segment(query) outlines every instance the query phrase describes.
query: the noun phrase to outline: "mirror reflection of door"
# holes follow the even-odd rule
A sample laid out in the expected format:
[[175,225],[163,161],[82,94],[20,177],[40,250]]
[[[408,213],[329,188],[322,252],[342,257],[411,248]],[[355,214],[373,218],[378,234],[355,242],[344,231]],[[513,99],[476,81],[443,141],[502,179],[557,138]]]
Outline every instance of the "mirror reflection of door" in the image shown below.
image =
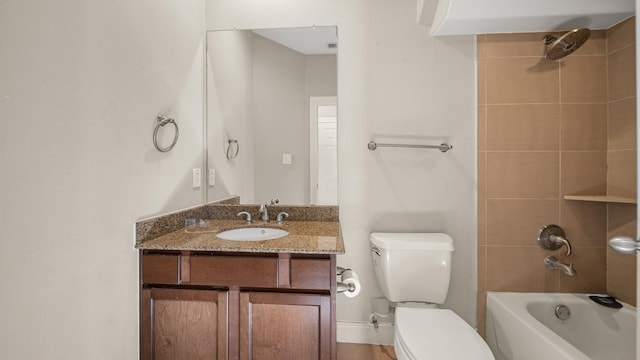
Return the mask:
[[337,205],[337,104],[336,97],[332,96],[328,97],[310,97],[310,196],[311,204],[322,205]]

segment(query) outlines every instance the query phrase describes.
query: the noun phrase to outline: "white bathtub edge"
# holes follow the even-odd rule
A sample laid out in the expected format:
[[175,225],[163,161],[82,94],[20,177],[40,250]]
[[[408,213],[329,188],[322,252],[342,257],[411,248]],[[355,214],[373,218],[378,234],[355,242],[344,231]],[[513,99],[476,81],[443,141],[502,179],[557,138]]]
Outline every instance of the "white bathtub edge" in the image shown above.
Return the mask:
[[[524,360],[543,358],[574,360],[589,360],[588,356],[553,332],[531,314],[528,309],[529,304],[536,302],[565,302],[575,298],[584,301],[588,294],[557,293],[525,293],[503,292],[487,292],[486,311],[486,334],[487,342],[498,359],[507,359],[513,357]],[[517,351],[517,356],[512,354]]]

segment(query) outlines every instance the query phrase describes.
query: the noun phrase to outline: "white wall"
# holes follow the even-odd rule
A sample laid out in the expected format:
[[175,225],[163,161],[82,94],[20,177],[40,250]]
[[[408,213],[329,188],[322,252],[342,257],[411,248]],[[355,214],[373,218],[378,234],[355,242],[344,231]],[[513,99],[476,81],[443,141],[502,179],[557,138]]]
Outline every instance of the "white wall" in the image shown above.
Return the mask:
[[[319,97],[330,96],[337,97],[337,56],[333,54],[325,55],[313,55],[305,56],[305,100],[304,104],[305,108],[304,112],[306,116],[304,120],[305,125],[304,130],[305,144],[311,144],[311,118],[310,97]],[[311,162],[310,146],[305,146],[304,152],[300,156],[304,157],[304,172],[305,176],[304,193],[304,204],[311,204]]]
[[[475,37],[432,38],[428,28],[415,24],[415,1],[363,0],[339,3],[338,19],[340,50],[338,58],[339,158],[339,194],[340,216],[347,254],[339,258],[339,264],[359,271],[364,288],[357,299],[338,298],[338,319],[344,321],[361,321],[367,318],[370,311],[369,298],[379,295],[371,265],[368,238],[371,231],[422,232],[446,232],[454,238],[453,274],[446,306],[453,309],[471,324],[475,324],[476,278],[476,239],[475,102]],[[446,154],[433,150],[389,149],[367,150],[366,143],[371,139],[401,141],[437,144],[444,141],[454,145],[454,149]]]
[[[63,2],[30,1],[0,3],[0,118],[0,184],[0,283],[4,289],[0,297],[0,350],[3,358],[40,359],[136,359],[138,350],[137,252],[133,248],[133,225],[136,219],[200,204],[203,192],[190,188],[190,169],[202,165],[203,0],[120,1],[72,0]],[[370,230],[421,230],[448,231],[456,240],[455,270],[449,305],[473,323],[475,269],[474,140],[474,107],[473,40],[468,38],[438,40],[428,37],[428,29],[414,25],[415,7],[412,0],[394,1],[387,0],[339,2],[312,0],[280,1],[238,10],[247,1],[213,1],[219,11],[231,7],[234,17],[222,11],[206,13],[222,28],[247,25],[258,27],[317,25],[340,25],[339,77],[340,203],[347,253],[339,262],[360,272],[365,288],[358,298],[339,301],[339,321],[365,321],[371,296],[379,295],[371,273],[367,243]],[[450,141],[456,148],[446,155],[435,152],[367,152],[365,145],[370,136],[407,135]],[[150,142],[156,115],[162,112],[177,119],[181,137],[174,151],[158,153]]]
[[[277,196],[283,204],[305,204],[305,190],[308,183],[308,169],[303,165],[309,161],[302,155],[307,153],[308,143],[305,131],[308,117],[305,113],[305,56],[280,44],[256,35],[254,39],[254,62],[253,73],[254,77],[253,110],[254,176],[255,202],[262,203]],[[282,163],[283,153],[292,154],[292,164],[288,165]]]
[[[339,203],[343,234],[347,253],[339,258],[339,265],[350,267],[359,272],[364,288],[358,297],[350,299],[338,296],[338,321],[367,321],[370,310],[370,297],[380,296],[371,267],[368,236],[371,231],[440,231],[449,233],[455,241],[453,278],[446,306],[452,308],[469,322],[475,325],[476,277],[476,252],[475,88],[475,41],[474,37],[434,38],[429,35],[429,29],[415,23],[416,5],[414,0],[293,1],[281,0],[268,2],[269,10],[263,9],[262,2],[247,0],[238,2],[249,11],[240,12],[236,1],[207,0],[207,29],[283,27],[338,24],[339,42],[338,69]],[[380,149],[372,154],[365,145],[372,137],[404,140],[408,137],[427,143],[450,142],[456,148],[445,155],[437,151],[400,149]],[[268,16],[256,17],[257,10],[272,12]]]
[[[202,191],[190,187],[191,167],[202,167],[203,49],[203,0],[90,1],[86,0],[50,1],[0,1],[0,185],[0,357],[4,359],[138,359],[138,257],[134,247],[133,223],[139,218],[197,205],[202,202]],[[180,127],[180,139],[173,151],[163,154],[154,149],[152,140],[155,118],[160,113],[175,117]]]
[[[254,34],[250,30],[238,31],[211,31],[207,33],[207,87],[206,91],[207,111],[207,136],[209,168],[217,170],[215,186],[207,186],[209,201],[224,199],[234,195],[241,195],[244,202],[254,202],[254,187],[253,128],[251,124],[253,116],[253,47]],[[228,139],[238,140],[238,153],[234,159],[227,159]],[[229,156],[233,156],[235,148],[231,147]]]
[[[309,156],[309,96],[336,96],[337,86],[336,59],[335,55],[304,55],[279,44],[256,35],[254,39],[254,90],[253,94],[254,166],[255,202],[260,203],[267,201],[277,196],[283,204],[302,205],[310,203]],[[292,164],[282,164],[282,157],[284,153],[292,155]]]
[[336,25],[336,15],[338,0],[271,0],[267,1],[251,0],[205,0],[206,4],[205,25],[208,30],[253,29],[263,29],[285,27],[327,26]]

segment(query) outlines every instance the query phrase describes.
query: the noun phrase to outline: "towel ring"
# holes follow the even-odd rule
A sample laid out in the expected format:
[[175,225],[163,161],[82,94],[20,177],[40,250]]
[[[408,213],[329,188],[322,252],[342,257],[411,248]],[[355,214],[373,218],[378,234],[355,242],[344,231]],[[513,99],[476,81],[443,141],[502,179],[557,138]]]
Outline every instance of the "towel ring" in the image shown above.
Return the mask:
[[[163,152],[167,152],[171,150],[176,144],[178,139],[179,133],[179,129],[177,124],[173,118],[170,118],[160,114],[157,118],[157,123],[155,127],[153,135],[153,139],[154,145],[158,151]],[[165,148],[161,148],[158,144],[158,139],[157,139],[159,128],[164,126],[169,123],[173,124],[175,128],[175,135],[173,141],[169,146]]]
[[[238,141],[233,139],[229,139],[226,151],[226,155],[227,159],[231,160],[236,158],[238,154],[239,150],[239,146]],[[231,149],[234,148],[234,150]]]

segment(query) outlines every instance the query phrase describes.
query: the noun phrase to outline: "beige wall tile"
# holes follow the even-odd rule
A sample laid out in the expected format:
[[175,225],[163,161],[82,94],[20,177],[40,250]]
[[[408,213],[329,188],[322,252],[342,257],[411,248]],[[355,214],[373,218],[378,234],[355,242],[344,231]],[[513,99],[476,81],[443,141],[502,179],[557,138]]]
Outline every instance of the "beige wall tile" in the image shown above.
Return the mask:
[[636,150],[621,150],[619,151],[612,151],[608,152],[608,166],[607,191],[609,195],[624,196],[635,197],[637,192],[636,187]]
[[478,251],[478,293],[486,291],[487,287],[487,246],[479,246]]
[[486,245],[486,206],[487,202],[486,191],[486,152],[478,152],[478,204],[478,245],[481,246]]
[[609,239],[612,237],[620,235],[626,236],[630,236],[633,238],[637,238],[637,212],[635,204],[620,204],[612,203],[608,205],[607,238]]
[[487,231],[486,210],[485,212],[486,204],[486,198],[484,198],[478,202],[479,209],[478,210],[478,246],[485,246],[487,243]]
[[477,295],[477,327],[482,337],[483,336],[481,331],[485,326],[486,293],[487,287],[487,246],[479,246],[478,251],[478,271],[477,284],[478,288]]
[[576,271],[576,276],[568,276],[559,270],[555,270],[560,273],[559,280],[559,291],[566,292],[595,293],[602,293],[606,291],[606,256],[604,248],[577,248],[569,258],[559,255],[555,255],[559,260],[566,263],[572,262]]
[[[520,57],[524,56],[533,57],[542,57],[544,53],[544,44],[542,39],[546,33],[508,33],[504,34],[487,34],[484,46],[485,55],[487,58],[506,57]],[[558,36],[562,33],[550,33]]]
[[[607,253],[607,262],[608,266],[607,275],[607,292],[627,303],[636,306],[636,257],[619,254],[608,248]],[[635,204],[608,204],[608,230],[607,239],[617,236],[630,236],[635,239],[637,236],[637,212]]]
[[592,30],[588,41],[584,43],[581,47],[569,56],[601,55],[606,55],[607,49],[607,39],[605,30]]
[[563,64],[560,69],[561,79],[561,103],[607,102],[607,60],[606,56],[574,56],[573,54],[563,59]]
[[524,57],[522,58],[498,58],[487,60],[487,104],[538,103],[557,103],[559,91],[559,64],[536,57]]
[[607,105],[603,103],[599,104],[564,104],[560,105],[561,141],[561,146],[562,150],[607,150]]
[[617,253],[610,248],[607,248],[607,293],[621,300],[636,307],[636,256],[623,255]]
[[476,38],[477,46],[477,58],[480,59],[485,59],[486,57],[486,35],[484,34],[478,34]]
[[608,150],[627,150],[636,148],[636,96],[626,99],[609,103],[608,115]]
[[[593,31],[589,40],[573,54],[559,61],[543,61],[542,33],[478,35],[478,110],[478,134],[486,133],[486,138],[478,137],[478,256],[478,325],[484,327],[485,291],[556,291],[603,292],[607,290],[635,305],[635,257],[622,257],[607,250],[606,240],[615,234],[635,233],[636,221],[635,205],[567,201],[558,199],[560,194],[587,193],[606,193],[608,179],[610,192],[635,190],[635,19],[605,31]],[[556,223],[564,228],[575,252],[570,258],[564,258],[564,249],[553,252],[546,251],[538,247],[535,240],[538,229],[549,223]],[[552,253],[562,261],[573,261],[579,275],[570,278],[559,271],[544,269],[543,259]]]
[[615,52],[627,46],[635,44],[635,16],[618,24],[607,30],[608,52],[610,53]]
[[485,105],[487,102],[487,61],[483,59],[478,59],[477,66],[477,87],[478,85],[477,94],[477,100],[479,105]]
[[[520,33],[490,34],[484,35],[484,41],[482,45],[482,58],[509,57],[543,57],[545,48],[543,40],[544,36],[548,34],[559,37],[565,34],[565,31],[558,31],[554,32]],[[602,55],[606,54],[606,31],[597,30],[592,32],[588,41],[572,55]]]
[[609,55],[608,56],[608,75],[609,97],[609,101],[614,101],[623,99],[629,97],[635,96],[635,76],[636,72],[635,67],[635,46],[630,46]]
[[562,165],[561,174],[561,191],[562,195],[582,194],[605,194],[607,187],[607,153],[602,151],[576,152],[564,151],[561,154],[561,161]]
[[478,145],[478,151],[486,151],[486,110],[487,106],[483,105],[478,105],[477,119],[478,123],[477,129]]
[[559,212],[559,200],[517,199],[493,199],[488,200],[487,213],[487,245],[531,246],[537,245],[537,234],[540,228],[548,224],[558,224],[560,219]]
[[538,198],[547,199],[559,197],[559,159],[558,152],[488,152],[487,157],[487,198]]
[[486,146],[488,150],[501,151],[520,151],[524,150],[535,151],[553,151],[559,149],[559,104],[521,104],[517,105],[487,105],[487,140]]
[[543,261],[545,257],[549,255],[546,251],[536,246],[532,247],[489,246],[487,250],[487,290],[492,291],[512,291],[535,292],[551,292],[555,291],[556,287],[557,272],[545,268]]
[[559,225],[564,229],[566,236],[573,248],[588,247],[596,247],[603,248],[606,246],[607,226],[607,208],[606,203],[572,201],[562,200],[561,205]]
[[479,291],[477,295],[477,330],[480,336],[485,337],[486,333],[486,291]]

